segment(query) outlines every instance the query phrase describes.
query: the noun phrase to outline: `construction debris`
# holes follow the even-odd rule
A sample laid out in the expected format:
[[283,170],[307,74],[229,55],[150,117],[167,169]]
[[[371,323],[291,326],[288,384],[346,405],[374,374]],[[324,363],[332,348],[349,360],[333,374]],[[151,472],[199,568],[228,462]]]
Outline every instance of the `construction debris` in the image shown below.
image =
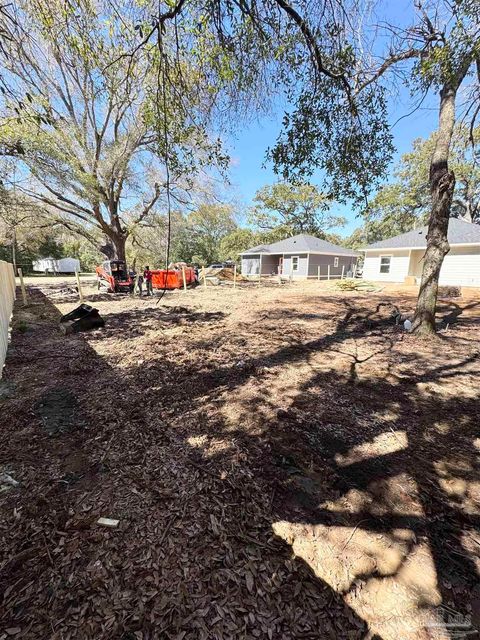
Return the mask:
[[349,279],[340,279],[332,282],[332,289],[336,290],[349,291],[363,291],[368,292],[377,291],[381,290],[371,282],[357,279]]
[[438,298],[448,298],[461,297],[462,295],[461,287],[457,286],[439,286],[438,291]]
[[104,517],[100,517],[97,521],[97,524],[107,527],[112,528],[116,528],[119,524],[119,520],[117,519],[113,519]]
[[78,287],[72,286],[68,286],[52,292],[47,290],[44,292],[47,292],[50,296],[54,297],[58,297],[68,295],[77,295],[78,297]]

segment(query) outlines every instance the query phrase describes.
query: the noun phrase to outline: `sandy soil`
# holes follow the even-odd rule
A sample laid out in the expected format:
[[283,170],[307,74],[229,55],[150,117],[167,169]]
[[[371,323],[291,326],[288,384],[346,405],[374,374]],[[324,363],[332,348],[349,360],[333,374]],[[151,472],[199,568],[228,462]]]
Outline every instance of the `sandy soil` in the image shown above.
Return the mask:
[[[408,314],[415,307],[414,291],[390,287],[368,294],[338,292],[323,282],[209,287],[168,294],[160,301],[86,291],[107,322],[104,329],[66,337],[58,331],[58,317],[76,305],[75,295],[45,284],[31,289],[30,306],[16,309],[13,338],[0,391],[0,470],[21,483],[16,488],[4,483],[0,495],[1,564],[0,588],[5,595],[0,613],[0,637],[68,639],[335,638],[417,639],[458,637],[453,632],[480,629],[480,499],[479,448],[480,303],[474,293],[440,303],[438,339],[425,340],[406,334],[392,319],[392,303]],[[96,524],[100,516],[119,519],[118,528],[109,529]]]
[[[76,286],[76,276],[67,274],[54,276],[52,275],[45,276],[40,274],[28,275],[24,276],[24,282],[26,285],[39,286],[48,285],[54,288],[72,286]],[[95,273],[83,273],[79,276],[82,283],[94,285],[97,279]],[[18,286],[20,286],[20,280],[17,276],[16,281]]]

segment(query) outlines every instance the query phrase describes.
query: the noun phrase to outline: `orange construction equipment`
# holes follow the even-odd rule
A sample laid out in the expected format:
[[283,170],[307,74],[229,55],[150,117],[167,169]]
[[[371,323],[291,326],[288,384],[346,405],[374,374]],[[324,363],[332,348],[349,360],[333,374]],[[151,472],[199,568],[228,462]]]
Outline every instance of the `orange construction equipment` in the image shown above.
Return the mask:
[[97,285],[99,290],[103,288],[110,292],[131,292],[133,289],[134,283],[127,271],[127,267],[125,262],[120,260],[111,260],[104,262],[100,265],[96,267],[97,281]]
[[[167,289],[167,290],[183,288],[183,274],[181,268],[168,268],[170,269],[152,270],[152,285],[153,289]],[[184,267],[185,275],[185,279],[187,286],[197,282],[195,271],[192,267]]]

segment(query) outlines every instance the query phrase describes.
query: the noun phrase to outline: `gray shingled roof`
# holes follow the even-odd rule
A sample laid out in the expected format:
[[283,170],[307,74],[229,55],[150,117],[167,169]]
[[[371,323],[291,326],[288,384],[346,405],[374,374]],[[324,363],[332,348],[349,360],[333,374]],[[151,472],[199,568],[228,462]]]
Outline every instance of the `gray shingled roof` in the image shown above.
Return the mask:
[[249,253],[250,254],[269,253],[269,245],[260,245],[249,249],[241,254],[241,255]]
[[320,253],[353,256],[360,256],[358,252],[328,242],[307,234],[301,234],[267,245],[262,245],[249,249],[240,255],[258,254],[260,253],[267,254],[298,253]]
[[[406,248],[410,249],[417,248],[425,248],[427,244],[426,236],[428,228],[426,226],[421,228],[387,239],[376,242],[365,247],[361,250],[385,249]],[[448,240],[450,245],[461,244],[480,244],[480,225],[468,222],[455,218],[451,218],[449,222],[448,235]]]

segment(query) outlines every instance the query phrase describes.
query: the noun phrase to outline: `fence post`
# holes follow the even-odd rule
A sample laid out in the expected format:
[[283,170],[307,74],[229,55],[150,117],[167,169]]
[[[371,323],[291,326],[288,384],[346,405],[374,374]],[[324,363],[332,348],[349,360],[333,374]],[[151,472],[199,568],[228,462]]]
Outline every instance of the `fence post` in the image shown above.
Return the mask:
[[236,284],[237,270],[237,266],[235,263],[234,267],[233,284],[234,289],[236,288]]
[[23,304],[27,306],[27,295],[25,286],[23,278],[23,273],[21,268],[19,267],[17,270],[18,272],[22,294]]
[[353,273],[353,278],[356,278],[357,267],[357,263],[354,264]]
[[202,268],[203,272],[203,276],[204,286],[205,290],[207,287],[206,272],[206,268],[205,266]]
[[344,279],[344,275],[345,265],[342,265],[342,270],[341,279]]
[[319,264],[318,269],[317,279],[320,280],[320,270],[321,268]]
[[330,264],[328,264],[328,280],[330,280]]
[[84,300],[83,293],[80,280],[79,273],[78,271],[75,271],[75,274],[78,288],[79,296],[80,303],[83,303]]
[[182,265],[182,271],[183,287],[184,291],[187,291],[186,275],[185,271],[185,267],[186,266]]
[[262,254],[260,254],[259,267],[259,274],[258,285],[259,287],[261,282],[262,266]]

